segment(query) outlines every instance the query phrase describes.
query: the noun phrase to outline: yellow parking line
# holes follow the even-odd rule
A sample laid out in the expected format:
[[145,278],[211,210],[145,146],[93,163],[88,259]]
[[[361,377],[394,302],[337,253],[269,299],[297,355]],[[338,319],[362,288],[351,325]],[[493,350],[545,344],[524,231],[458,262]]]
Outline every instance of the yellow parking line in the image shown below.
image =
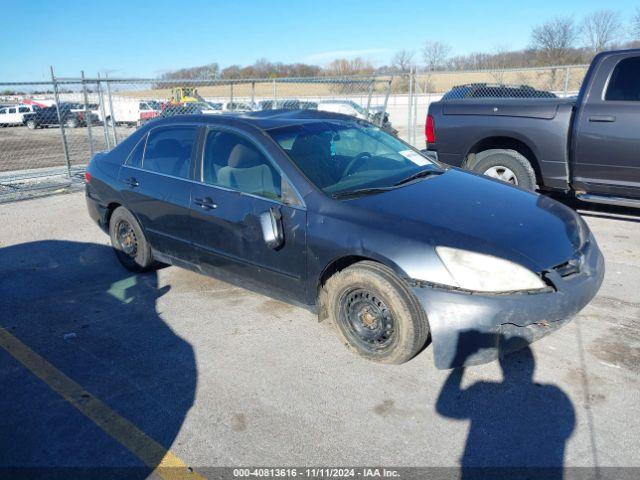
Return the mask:
[[68,402],[131,452],[150,468],[154,468],[156,473],[165,480],[200,479],[205,478],[188,467],[186,463],[147,435],[132,423],[118,414],[102,401],[92,395],[80,385],[68,377],[2,327],[0,327],[0,346]]

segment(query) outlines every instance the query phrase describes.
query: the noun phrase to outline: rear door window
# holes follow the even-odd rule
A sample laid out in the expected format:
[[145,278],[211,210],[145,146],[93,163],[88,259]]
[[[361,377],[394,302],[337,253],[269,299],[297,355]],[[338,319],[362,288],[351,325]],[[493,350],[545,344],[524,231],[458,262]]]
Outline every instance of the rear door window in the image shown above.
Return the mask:
[[150,171],[172,176],[183,178],[189,178],[192,153],[196,143],[197,131],[197,126],[177,126],[153,130],[149,135],[144,155],[143,164],[143,168]]
[[640,101],[640,66],[640,57],[631,57],[622,60],[617,64],[611,76],[605,97],[606,101]]

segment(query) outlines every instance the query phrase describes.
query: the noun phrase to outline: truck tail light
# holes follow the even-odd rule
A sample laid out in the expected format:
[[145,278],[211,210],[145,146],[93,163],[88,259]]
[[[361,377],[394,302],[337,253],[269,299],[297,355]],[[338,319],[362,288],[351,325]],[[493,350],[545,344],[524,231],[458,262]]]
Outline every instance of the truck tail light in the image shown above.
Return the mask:
[[84,176],[86,185],[87,184],[89,184],[91,180],[91,174],[89,172],[85,171]]
[[425,127],[425,135],[427,144],[434,143],[435,143],[435,122],[433,116],[429,114],[427,117],[427,119]]

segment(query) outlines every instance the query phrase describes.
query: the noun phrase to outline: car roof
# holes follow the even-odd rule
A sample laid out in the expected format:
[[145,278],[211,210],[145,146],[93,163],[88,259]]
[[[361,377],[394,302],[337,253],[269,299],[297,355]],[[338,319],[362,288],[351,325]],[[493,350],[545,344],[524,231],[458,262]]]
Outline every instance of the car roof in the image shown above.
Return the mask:
[[296,110],[276,109],[251,112],[225,113],[221,115],[177,115],[153,121],[154,126],[157,126],[174,123],[182,123],[186,121],[207,124],[217,125],[235,122],[244,124],[254,126],[263,130],[268,130],[280,127],[313,123],[330,120],[337,121],[356,121],[353,117],[346,115],[315,110]]

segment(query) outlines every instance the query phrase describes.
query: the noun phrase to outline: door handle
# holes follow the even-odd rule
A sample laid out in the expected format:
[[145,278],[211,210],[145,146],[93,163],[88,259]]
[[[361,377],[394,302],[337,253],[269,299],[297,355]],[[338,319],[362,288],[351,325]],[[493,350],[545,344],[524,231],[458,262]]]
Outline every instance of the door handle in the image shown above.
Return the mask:
[[615,116],[601,115],[595,115],[588,118],[589,122],[613,122],[617,121]]
[[124,183],[129,186],[129,187],[134,188],[139,186],[139,182],[134,177],[131,177],[124,179],[123,182]]
[[202,209],[206,210],[215,209],[217,208],[217,204],[213,202],[213,200],[209,197],[205,197],[203,198],[196,198],[194,201],[195,204],[199,205]]

